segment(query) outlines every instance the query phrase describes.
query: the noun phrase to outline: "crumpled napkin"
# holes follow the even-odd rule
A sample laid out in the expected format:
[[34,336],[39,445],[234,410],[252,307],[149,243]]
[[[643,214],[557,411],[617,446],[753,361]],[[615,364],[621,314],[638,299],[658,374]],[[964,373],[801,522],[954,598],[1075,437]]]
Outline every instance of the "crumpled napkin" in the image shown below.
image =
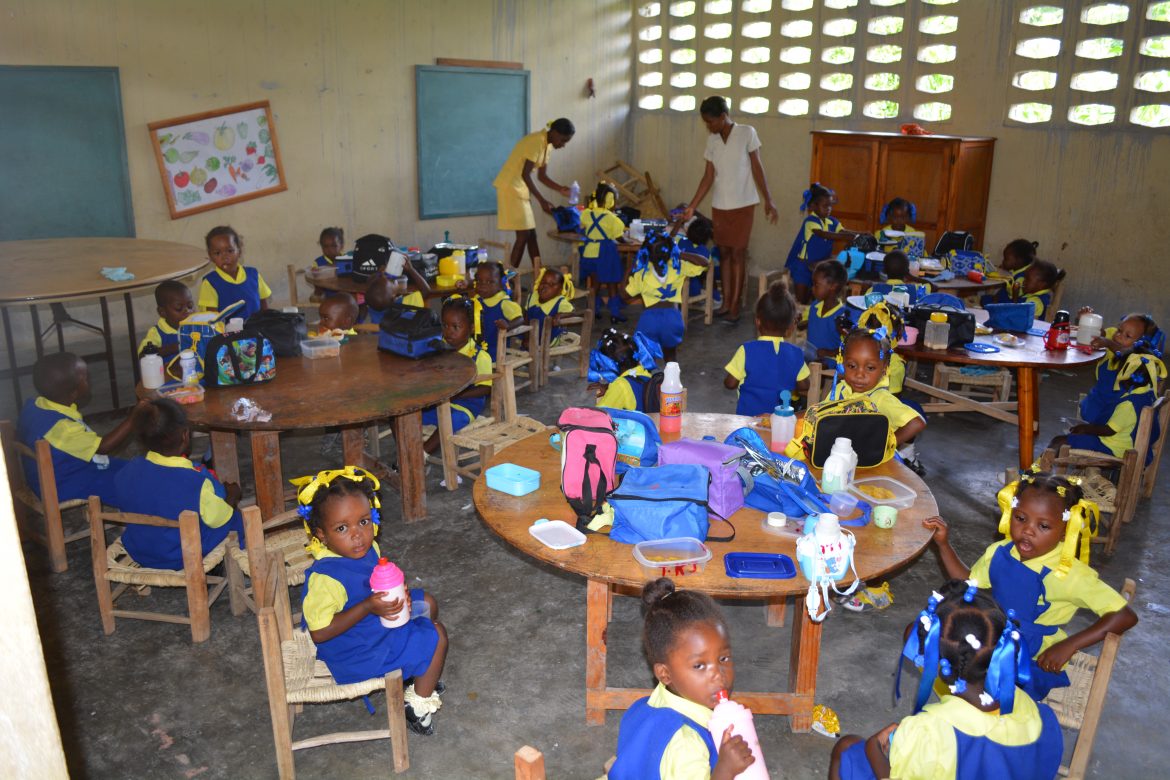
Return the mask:
[[267,422],[271,420],[272,416],[271,412],[265,411],[255,403],[252,399],[245,397],[241,397],[234,403],[231,411],[232,417],[238,421],[245,422]]
[[135,275],[127,271],[126,267],[103,267],[99,273],[109,280],[117,282],[122,281],[127,281],[135,279]]
[[951,270],[948,269],[941,272],[932,278],[930,281],[949,281],[955,279],[955,273]]

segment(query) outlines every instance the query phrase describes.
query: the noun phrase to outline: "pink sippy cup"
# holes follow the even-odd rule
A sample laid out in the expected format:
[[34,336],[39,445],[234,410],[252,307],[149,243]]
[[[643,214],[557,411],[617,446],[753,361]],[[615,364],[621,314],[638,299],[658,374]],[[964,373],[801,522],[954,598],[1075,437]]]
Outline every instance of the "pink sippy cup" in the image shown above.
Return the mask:
[[737,780],[768,780],[769,776],[760,746],[751,711],[742,705],[729,699],[726,690],[718,692],[719,699],[712,713],[708,727],[718,750],[727,727],[732,726],[732,734],[742,737],[748,745],[755,760],[749,767],[736,776]]
[[400,599],[404,601],[404,606],[394,619],[380,618],[382,625],[388,628],[400,627],[409,621],[410,611],[405,604],[406,595],[404,584],[404,574],[396,565],[385,558],[380,558],[378,563],[374,568],[370,581],[371,591],[385,593],[381,600],[389,602]]

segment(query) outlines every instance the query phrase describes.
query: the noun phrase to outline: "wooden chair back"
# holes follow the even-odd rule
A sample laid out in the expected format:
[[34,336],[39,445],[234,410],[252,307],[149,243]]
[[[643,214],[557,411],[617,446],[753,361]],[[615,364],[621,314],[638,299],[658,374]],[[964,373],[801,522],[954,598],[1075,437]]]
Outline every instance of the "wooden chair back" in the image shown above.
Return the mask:
[[1157,422],[1158,438],[1150,444],[1153,454],[1150,464],[1144,467],[1142,479],[1142,496],[1147,499],[1152,497],[1162,454],[1166,439],[1170,433],[1167,429],[1170,424],[1170,391],[1166,391],[1159,399],[1154,406],[1153,415]]
[[702,304],[702,309],[704,324],[709,325],[713,323],[714,300],[715,265],[713,261],[692,253],[684,252],[680,255],[683,261],[706,260],[707,265],[702,275],[704,282],[703,291],[695,295],[690,294],[690,278],[682,279],[681,301],[680,305],[685,333],[692,307],[697,304]]
[[299,288],[298,281],[306,276],[306,269],[290,263],[286,267],[288,279],[290,305],[296,307],[307,306],[310,302],[306,300],[302,301],[299,296]]
[[[578,378],[583,379],[587,378],[590,353],[593,347],[592,337],[593,313],[587,309],[579,313],[560,315],[557,326],[569,331],[575,328],[578,341],[576,345],[552,344],[554,326],[548,316],[541,322],[540,337],[540,387],[547,385],[551,375],[551,363],[552,357],[577,353],[578,357]],[[561,376],[570,376],[570,372],[561,372]]]
[[1063,287],[1067,274],[1066,269],[1058,269],[1057,278],[1052,287],[1051,301],[1045,313],[1043,319],[1048,322],[1052,322],[1054,316],[1056,311],[1060,310],[1063,293]]

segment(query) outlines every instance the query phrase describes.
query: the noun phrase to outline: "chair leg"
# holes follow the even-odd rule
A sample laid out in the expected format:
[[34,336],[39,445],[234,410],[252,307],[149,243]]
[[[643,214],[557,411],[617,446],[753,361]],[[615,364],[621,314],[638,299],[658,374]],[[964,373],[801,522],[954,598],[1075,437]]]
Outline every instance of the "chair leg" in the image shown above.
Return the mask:
[[713,322],[713,314],[714,308],[713,301],[714,279],[714,266],[712,262],[705,275],[704,325],[711,325]]
[[437,409],[437,419],[440,438],[441,457],[443,465],[444,479],[448,491],[453,491],[457,489],[457,477],[458,453],[456,445],[451,441],[453,434],[453,426],[451,418],[451,407],[449,401],[443,401]]
[[41,476],[41,503],[45,525],[45,536],[51,569],[55,573],[65,572],[68,568],[62,519],[59,504],[59,498],[55,478],[51,476],[53,472],[50,447],[44,439],[38,441],[36,449],[38,472]]
[[108,571],[106,543],[104,533],[104,524],[100,516],[101,510],[101,501],[96,497],[90,497],[87,510],[90,526],[91,554],[94,576],[95,588],[103,630],[107,636],[115,631],[115,619],[113,613],[113,600],[111,586],[106,577]]
[[400,669],[389,673],[385,677],[385,685],[388,715],[389,730],[392,747],[394,771],[400,774],[409,768],[409,760],[407,740],[407,729],[404,711],[405,707],[402,674]]
[[203,558],[199,530],[199,517],[195,512],[185,511],[180,516],[179,522],[189,615],[192,639],[196,643],[206,641],[210,635],[210,618],[206,577],[203,567]]
[[232,615],[237,617],[248,611],[245,589],[244,574],[230,552],[224,559],[225,570],[228,581],[228,589],[229,603]]
[[278,773],[281,780],[292,780],[296,777],[292,746],[292,724],[290,707],[286,702],[286,691],[283,664],[280,654],[281,643],[275,617],[270,609],[265,608],[259,616],[259,626],[263,641],[264,652],[263,657],[270,717],[271,718]]
[[543,754],[531,746],[525,745],[514,754],[515,780],[545,780],[546,776]]

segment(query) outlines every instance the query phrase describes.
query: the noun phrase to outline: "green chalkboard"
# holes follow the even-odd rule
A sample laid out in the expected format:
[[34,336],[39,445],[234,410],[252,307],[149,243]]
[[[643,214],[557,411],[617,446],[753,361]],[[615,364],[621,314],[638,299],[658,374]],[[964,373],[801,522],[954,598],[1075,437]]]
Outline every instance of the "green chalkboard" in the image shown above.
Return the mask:
[[416,104],[419,219],[489,214],[496,212],[496,197],[492,182],[514,146],[529,130],[529,71],[523,70],[485,69],[458,67],[416,66]]
[[118,71],[117,67],[68,67],[0,66],[0,180],[0,240],[95,236],[133,237],[134,227]]

